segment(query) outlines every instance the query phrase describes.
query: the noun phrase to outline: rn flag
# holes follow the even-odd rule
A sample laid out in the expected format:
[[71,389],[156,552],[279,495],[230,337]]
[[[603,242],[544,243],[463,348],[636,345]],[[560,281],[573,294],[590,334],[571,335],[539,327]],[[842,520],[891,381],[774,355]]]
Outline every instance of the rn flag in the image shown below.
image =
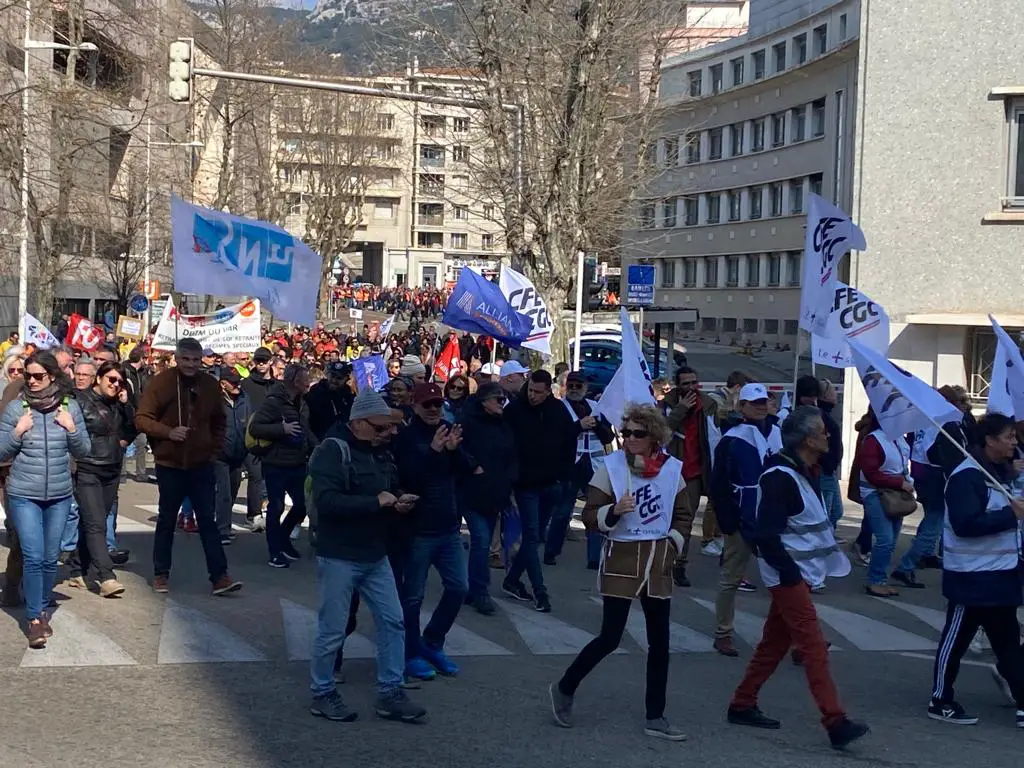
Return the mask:
[[595,414],[604,415],[611,425],[619,427],[628,404],[655,404],[652,388],[652,377],[626,309],[620,307],[622,362],[605,389],[594,410]]
[[989,316],[997,341],[987,407],[988,412],[997,412],[1014,418],[1019,421],[1024,420],[1024,359],[1019,346],[990,314]]
[[812,360],[816,363],[838,368],[854,367],[854,362],[846,340],[853,339],[883,355],[887,354],[889,345],[889,318],[884,309],[858,290],[841,282],[837,282],[834,292],[834,299],[824,335],[812,334]]
[[851,339],[849,344],[859,376],[881,429],[890,439],[895,440],[909,433],[962,419],[962,412],[926,383],[891,362],[887,357]]
[[834,290],[838,277],[838,266],[843,256],[852,249],[865,250],[867,246],[863,232],[844,212],[817,195],[810,193],[802,273],[799,327],[822,336],[827,334],[828,321],[833,305]]
[[499,288],[515,310],[530,317],[532,321],[532,327],[528,337],[521,346],[538,351],[550,357],[550,340],[554,327],[543,298],[532,282],[524,275],[515,270],[502,265],[499,276]]
[[309,326],[314,325],[322,262],[321,257],[298,239],[276,225],[190,204],[175,196],[172,200],[172,243],[175,290],[221,296],[246,296],[260,299],[264,306],[278,319]]
[[518,348],[530,335],[533,324],[532,318],[515,310],[497,285],[470,269],[464,267],[460,272],[459,278],[449,297],[442,320],[449,327],[490,336],[509,346]]

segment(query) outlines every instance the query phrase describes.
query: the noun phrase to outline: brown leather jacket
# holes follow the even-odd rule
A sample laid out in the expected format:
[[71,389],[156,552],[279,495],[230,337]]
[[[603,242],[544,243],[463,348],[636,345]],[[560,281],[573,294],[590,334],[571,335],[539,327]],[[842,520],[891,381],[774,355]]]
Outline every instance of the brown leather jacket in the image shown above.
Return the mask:
[[[150,438],[156,465],[184,469],[197,467],[211,462],[219,455],[224,443],[226,430],[226,418],[222,403],[221,389],[216,379],[200,371],[190,380],[180,376],[177,368],[172,368],[151,378],[142,394],[135,417],[135,426]],[[178,426],[188,426],[190,430],[185,441],[175,442],[169,439],[171,429]]]
[[[689,411],[680,404],[680,391],[674,387],[665,397],[664,402],[668,424],[673,433],[667,448],[668,452],[676,458],[683,460],[683,422]],[[699,396],[699,406],[704,417],[699,420],[698,431],[700,439],[702,463],[702,478],[705,490],[709,487],[711,472],[711,452],[708,435],[708,416],[715,422],[717,411],[717,404],[713,398],[702,392]]]

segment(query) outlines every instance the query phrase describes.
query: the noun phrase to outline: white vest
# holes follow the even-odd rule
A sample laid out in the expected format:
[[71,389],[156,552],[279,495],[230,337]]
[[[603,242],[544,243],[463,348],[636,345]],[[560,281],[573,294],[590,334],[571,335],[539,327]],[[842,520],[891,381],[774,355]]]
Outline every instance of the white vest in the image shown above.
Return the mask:
[[939,429],[933,426],[922,430],[918,430],[915,434],[911,454],[911,458],[915,463],[934,466],[928,458],[927,453],[934,444],[939,434]]
[[[910,453],[910,447],[902,436],[895,442],[888,438],[881,429],[877,429],[868,436],[874,436],[882,448],[885,458],[880,471],[886,474],[905,477],[909,482],[908,467],[908,461]],[[877,492],[876,488],[868,483],[862,471],[860,475],[859,484],[862,496]]]
[[619,450],[605,457],[605,464],[616,501],[621,498],[629,487],[636,506],[633,511],[621,517],[612,530],[606,536],[613,541],[628,541],[657,540],[668,536],[671,526],[675,498],[680,488],[686,486],[681,477],[682,463],[670,455],[656,477],[644,478],[631,474],[628,468],[624,451]]
[[[575,462],[579,463],[585,455],[590,455],[593,468],[595,469],[605,461],[604,446],[592,430],[582,430],[577,438]],[[561,400],[575,423],[579,420],[568,399]],[[590,408],[590,415],[594,415],[598,403],[589,399],[585,399]]]
[[[979,537],[958,537],[949,523],[948,509],[944,520],[943,539],[943,569],[957,572],[975,572],[1011,570],[1017,568],[1020,550],[1019,528],[1017,527],[991,535]],[[1008,503],[1003,493],[986,481],[988,492],[986,511],[990,512],[1005,508]],[[976,467],[973,460],[966,459],[950,474],[950,479],[956,474]]]
[[762,466],[768,457],[781,451],[782,445],[781,430],[777,424],[773,424],[767,439],[756,425],[749,423],[742,423],[733,427],[726,432],[726,436],[740,439],[755,448],[758,452]]
[[[793,469],[783,466],[768,468],[762,477],[772,472],[783,472],[794,478],[801,495],[803,506],[801,513],[789,517],[785,529],[780,537],[784,548],[798,566],[805,582],[812,587],[824,584],[826,577],[843,577],[849,574],[851,569],[849,560],[836,544],[832,526],[822,500],[805,478]],[[778,572],[759,557],[758,564],[763,583],[768,587],[777,586],[780,582]],[[761,501],[759,487],[758,498],[758,509]]]

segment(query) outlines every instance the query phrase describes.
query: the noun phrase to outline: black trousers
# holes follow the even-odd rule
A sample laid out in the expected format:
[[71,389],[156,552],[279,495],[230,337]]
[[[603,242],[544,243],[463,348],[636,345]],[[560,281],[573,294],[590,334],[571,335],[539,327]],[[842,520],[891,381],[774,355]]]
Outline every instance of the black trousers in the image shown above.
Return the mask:
[[95,569],[97,580],[101,582],[114,578],[113,565],[106,543],[106,518],[117,498],[120,478],[116,475],[108,479],[86,472],[76,472],[74,493],[80,512],[77,563],[72,563],[72,571],[79,571],[83,577],[89,578],[91,567]]
[[958,674],[962,658],[967,651],[979,628],[984,628],[997,660],[996,666],[999,673],[1008,683],[1015,698],[1018,709],[1024,709],[1024,657],[1020,643],[1020,631],[1015,606],[977,607],[950,604],[947,610],[946,622],[936,655],[934,667],[934,688],[932,694],[933,702],[948,703],[955,701],[954,684]]
[[[646,690],[645,703],[647,720],[659,719],[664,715],[669,661],[669,636],[671,600],[652,598],[644,594],[639,599],[645,617],[647,638],[649,644],[646,671]],[[585,677],[608,655],[615,651],[619,646],[632,603],[632,599],[604,596],[603,601],[603,613],[600,634],[585,646],[566,671],[559,682],[559,688],[564,694],[572,696]]]

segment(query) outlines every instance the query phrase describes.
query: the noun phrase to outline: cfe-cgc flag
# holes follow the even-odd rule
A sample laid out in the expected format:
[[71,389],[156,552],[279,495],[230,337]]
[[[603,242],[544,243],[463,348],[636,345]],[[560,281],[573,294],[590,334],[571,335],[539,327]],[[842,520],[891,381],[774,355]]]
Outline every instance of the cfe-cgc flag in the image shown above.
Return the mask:
[[843,256],[852,249],[865,250],[867,246],[863,232],[844,212],[817,195],[810,193],[803,260],[799,327],[816,334],[827,335],[828,320],[833,306],[834,289],[838,278],[838,266]]
[[864,386],[873,411],[883,432],[892,440],[896,440],[904,435],[962,419],[963,415],[957,406],[948,402],[939,392],[921,380],[894,364],[884,355],[853,340],[848,341],[860,379]]
[[993,317],[988,315],[997,339],[997,343],[989,392],[987,411],[1001,413],[1014,418],[1019,421],[1024,420],[1024,358],[1019,347]]
[[395,314],[393,314],[380,324],[378,339],[386,340],[395,322]]
[[442,320],[448,327],[490,336],[509,346],[518,348],[530,335],[533,323],[531,318],[515,310],[497,285],[470,269],[464,267],[460,272],[459,278],[449,297]]
[[812,334],[812,360],[818,364],[823,364],[835,368],[854,367],[854,362],[846,340],[852,338],[884,355],[889,351],[889,318],[884,309],[856,289],[838,281],[834,291],[834,299],[824,335]]
[[74,313],[68,318],[68,330],[65,343],[74,348],[89,352],[95,351],[103,344],[105,336],[103,330],[95,326],[84,316]]
[[499,276],[499,285],[502,292],[515,310],[530,317],[533,324],[530,334],[521,346],[539,351],[545,355],[550,356],[550,338],[554,329],[554,325],[548,313],[545,301],[532,282],[524,275],[502,264]]
[[51,333],[45,325],[31,314],[27,313],[22,317],[22,340],[24,344],[31,345],[38,349],[43,350],[54,348],[60,346],[61,342]]
[[604,415],[611,425],[617,428],[621,425],[623,415],[628,404],[656,404],[652,389],[652,378],[633,327],[625,308],[620,308],[622,362],[605,389],[594,411],[594,415]]
[[175,290],[222,296],[246,296],[260,299],[276,318],[309,326],[314,325],[322,262],[322,258],[301,241],[275,225],[189,204],[174,195],[172,199],[172,244]]

